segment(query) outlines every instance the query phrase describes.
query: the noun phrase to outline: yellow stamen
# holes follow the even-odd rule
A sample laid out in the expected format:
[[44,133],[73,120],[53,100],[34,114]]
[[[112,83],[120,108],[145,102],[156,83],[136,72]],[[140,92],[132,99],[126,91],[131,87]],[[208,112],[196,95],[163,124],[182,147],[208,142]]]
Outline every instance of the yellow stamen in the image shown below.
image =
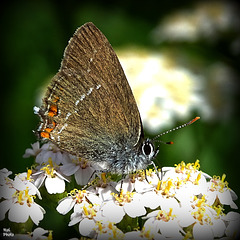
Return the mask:
[[224,182],[225,178],[226,178],[226,174],[223,174],[222,177],[221,181]]
[[84,204],[83,209],[84,213],[87,217],[89,214],[86,206]]
[[161,181],[159,179],[157,186],[156,190],[157,189],[159,192],[161,185]]
[[104,183],[108,182],[107,181],[106,177],[106,173],[101,173],[101,177]]
[[172,181],[170,180],[168,180],[167,183],[167,185],[164,190],[164,194],[167,195],[168,195],[170,190],[173,185]]
[[218,205],[217,207],[215,206],[212,208],[216,211],[217,215],[217,216],[221,216],[224,215],[223,210],[224,212],[224,208],[222,206]]
[[100,232],[102,232],[102,228],[103,230],[101,222],[97,221],[96,223]]
[[201,180],[201,172],[200,172],[197,177],[194,183],[196,185],[200,184],[199,183],[200,178]]
[[111,222],[109,222],[108,227],[108,228],[112,230],[113,228],[113,226]]
[[171,216],[172,214],[173,209],[171,207],[168,215]]
[[27,180],[30,180],[30,177],[32,173],[32,170],[30,169],[28,169],[27,174]]
[[201,169],[200,168],[199,160],[196,160],[194,165],[194,169],[197,170]]

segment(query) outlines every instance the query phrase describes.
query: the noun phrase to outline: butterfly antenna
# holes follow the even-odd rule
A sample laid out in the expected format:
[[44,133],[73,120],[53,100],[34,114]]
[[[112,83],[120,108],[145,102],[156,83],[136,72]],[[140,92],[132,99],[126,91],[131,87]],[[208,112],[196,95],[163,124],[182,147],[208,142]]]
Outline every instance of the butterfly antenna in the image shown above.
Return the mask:
[[171,132],[185,127],[190,125],[195,122],[199,119],[200,119],[200,117],[196,117],[190,121],[186,123],[176,127],[172,129],[166,131],[158,135],[153,138],[153,141],[159,141],[166,144],[173,144],[173,142],[169,141],[171,142],[163,142],[160,140],[155,140],[158,138],[166,134]]

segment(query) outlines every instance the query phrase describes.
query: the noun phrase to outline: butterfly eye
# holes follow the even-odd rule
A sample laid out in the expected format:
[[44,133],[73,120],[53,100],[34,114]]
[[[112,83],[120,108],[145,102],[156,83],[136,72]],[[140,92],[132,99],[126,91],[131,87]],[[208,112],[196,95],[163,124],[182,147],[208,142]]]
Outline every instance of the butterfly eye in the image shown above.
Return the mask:
[[144,155],[152,157],[150,156],[153,155],[154,155],[154,147],[152,143],[147,139],[143,144],[142,147],[142,153],[143,151]]

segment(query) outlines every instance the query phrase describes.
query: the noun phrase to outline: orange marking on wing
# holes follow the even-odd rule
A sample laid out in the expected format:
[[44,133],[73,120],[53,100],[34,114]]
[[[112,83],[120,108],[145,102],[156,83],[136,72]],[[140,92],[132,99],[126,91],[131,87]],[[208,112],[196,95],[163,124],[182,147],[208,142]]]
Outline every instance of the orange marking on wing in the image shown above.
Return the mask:
[[54,130],[53,129],[53,128],[45,128],[44,131],[48,133],[49,133]]
[[50,134],[47,132],[41,132],[40,135],[42,138],[50,138]]
[[58,110],[56,105],[51,105],[49,109],[48,115],[51,117],[58,115],[57,114],[57,110]]

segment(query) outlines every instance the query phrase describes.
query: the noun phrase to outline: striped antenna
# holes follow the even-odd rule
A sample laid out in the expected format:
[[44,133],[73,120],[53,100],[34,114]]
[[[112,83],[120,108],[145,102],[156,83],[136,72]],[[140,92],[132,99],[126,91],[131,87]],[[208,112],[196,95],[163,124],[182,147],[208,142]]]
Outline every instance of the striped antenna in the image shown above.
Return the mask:
[[[188,122],[172,129],[168,130],[167,131],[162,133],[158,135],[153,138],[153,141],[156,141],[156,139],[166,134],[171,132],[185,127],[190,125],[195,122],[199,119],[201,118],[199,117],[195,117],[195,118]],[[173,142],[165,142],[163,143],[169,144],[173,144]],[[160,141],[162,142],[161,139]]]

